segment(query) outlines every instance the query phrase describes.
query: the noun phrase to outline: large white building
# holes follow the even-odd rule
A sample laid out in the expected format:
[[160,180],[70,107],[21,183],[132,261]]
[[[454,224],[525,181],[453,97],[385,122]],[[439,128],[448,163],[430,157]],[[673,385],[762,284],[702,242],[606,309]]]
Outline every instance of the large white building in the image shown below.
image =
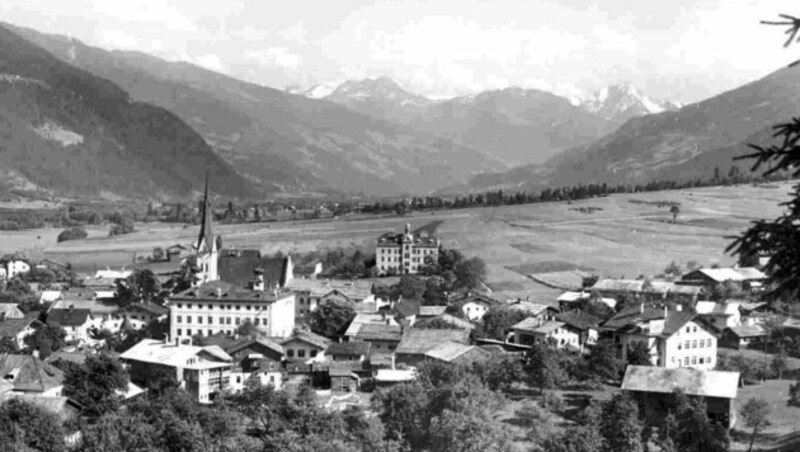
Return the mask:
[[295,326],[295,295],[291,292],[272,290],[264,290],[263,285],[254,284],[254,288],[240,288],[222,281],[211,281],[189,289],[171,297],[169,301],[170,315],[170,334],[172,338],[185,339],[195,335],[232,334],[247,320],[266,336],[284,338],[290,336]]
[[376,265],[380,274],[417,274],[420,268],[426,265],[426,259],[437,263],[440,246],[440,241],[424,232],[415,235],[411,230],[410,224],[406,224],[404,234],[387,233],[379,237],[376,243]]

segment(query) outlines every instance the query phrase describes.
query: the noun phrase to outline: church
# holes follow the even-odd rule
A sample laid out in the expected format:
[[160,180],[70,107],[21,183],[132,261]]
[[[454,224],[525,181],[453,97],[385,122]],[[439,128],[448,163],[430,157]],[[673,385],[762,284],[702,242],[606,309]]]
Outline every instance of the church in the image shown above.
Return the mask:
[[[169,298],[170,319],[170,337],[177,341],[183,341],[195,335],[207,336],[215,334],[235,334],[239,326],[249,323],[267,337],[284,338],[290,336],[295,326],[295,295],[283,288],[293,275],[290,257],[277,259],[263,258],[258,250],[221,250],[221,238],[213,236],[212,223],[213,212],[210,205],[208,177],[207,177],[202,201],[200,232],[195,246],[196,252],[192,270],[194,286]],[[261,264],[266,264],[269,272],[264,268]]]

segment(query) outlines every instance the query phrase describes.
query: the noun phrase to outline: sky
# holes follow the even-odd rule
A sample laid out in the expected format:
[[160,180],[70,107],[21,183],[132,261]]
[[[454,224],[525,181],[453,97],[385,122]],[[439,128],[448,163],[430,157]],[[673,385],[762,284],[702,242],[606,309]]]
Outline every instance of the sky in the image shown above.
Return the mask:
[[800,46],[783,48],[784,30],[759,24],[760,20],[776,18],[779,13],[800,15],[797,0],[690,0],[652,1],[632,0],[294,0],[168,0],[3,0],[0,5],[1,20],[45,32],[71,36],[88,44],[109,49],[138,50],[171,60],[183,60],[249,81],[281,89],[294,85],[304,86],[386,75],[410,90],[436,99],[513,86],[546,89],[561,94],[587,94],[614,83],[630,82],[654,98],[684,102],[696,102],[768,74],[800,56]]

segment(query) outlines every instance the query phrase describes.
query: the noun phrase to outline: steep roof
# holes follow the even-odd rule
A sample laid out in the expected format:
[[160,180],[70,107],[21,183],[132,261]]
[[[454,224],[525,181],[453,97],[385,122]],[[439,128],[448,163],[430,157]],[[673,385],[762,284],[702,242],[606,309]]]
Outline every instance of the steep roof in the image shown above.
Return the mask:
[[629,332],[637,332],[643,334],[648,334],[646,330],[642,328],[642,325],[652,320],[665,320],[663,329],[658,335],[662,337],[669,337],[684,325],[696,317],[696,313],[688,311],[676,311],[670,310],[665,312],[664,308],[645,307],[642,312],[641,305],[636,305],[625,309],[601,325],[603,329],[617,331],[624,329]]
[[106,303],[96,299],[96,292],[92,290],[72,288],[63,292],[62,297],[51,305],[50,310],[65,309],[69,309],[71,305],[73,309],[83,309],[88,310],[94,314],[113,314],[121,309],[112,303]]
[[698,301],[695,306],[695,311],[699,314],[704,315],[721,315],[730,316],[736,314],[739,308],[739,304],[735,302],[729,303],[723,303],[711,301]]
[[220,250],[218,257],[218,273],[221,280],[243,288],[248,287],[255,281],[255,270],[260,269],[263,273],[264,282],[269,287],[280,286],[285,281],[290,261],[290,257],[274,257],[262,256],[260,251],[255,249],[231,249]]
[[197,252],[200,254],[205,254],[210,253],[216,250],[216,241],[213,235],[212,224],[213,210],[211,206],[209,195],[209,175],[207,172],[206,177],[201,212],[200,230],[197,241]]
[[312,332],[310,331],[295,331],[290,337],[281,342],[282,345],[284,345],[295,340],[303,341],[320,349],[325,349],[332,341],[328,338]]
[[556,316],[556,320],[563,322],[568,325],[580,330],[597,329],[602,321],[602,319],[582,310],[576,310],[574,311],[570,311]]
[[399,344],[396,350],[396,354],[424,354],[439,345],[446,342],[458,342],[466,344],[469,340],[469,330],[455,329],[423,329],[413,328],[407,332]]
[[55,367],[35,357],[29,355],[9,354],[2,354],[0,357],[0,379],[8,383],[13,384],[13,390],[17,391],[32,392],[44,392],[63,385],[64,377],[64,373]]
[[739,372],[712,371],[687,368],[675,368],[671,369],[651,366],[637,366],[629,365],[626,370],[621,387],[622,390],[662,393],[671,393],[679,389],[688,395],[695,396],[712,397],[734,399],[737,395],[739,379]]
[[19,319],[24,318],[24,314],[19,308],[17,304],[13,303],[0,303],[0,319]]
[[349,342],[331,343],[326,350],[325,354],[329,356],[340,356],[344,355],[351,356],[369,356],[371,349],[371,344],[367,342],[351,341]]
[[81,326],[87,323],[91,314],[90,309],[52,309],[47,316],[47,323],[56,324],[62,326]]
[[15,337],[26,328],[31,325],[38,322],[39,312],[33,312],[31,313],[25,314],[23,318],[7,319],[0,321],[0,337]]
[[741,282],[745,279],[741,273],[737,269],[729,268],[702,268],[686,274],[681,279],[685,281],[689,280],[700,279],[697,277],[701,275],[719,283],[729,281]]
[[292,294],[285,292],[280,292],[268,291],[263,292],[236,286],[230,283],[223,281],[211,281],[205,283],[198,287],[188,289],[171,297],[170,302],[224,301],[237,302],[263,303],[268,304],[276,302],[277,300],[292,296]]
[[747,281],[756,280],[762,280],[767,278],[766,274],[757,268],[753,267],[741,267],[734,269],[734,270],[741,275],[742,278]]
[[143,302],[139,303],[133,303],[126,308],[127,311],[141,311],[153,315],[158,316],[165,315],[169,313],[169,308],[153,303],[146,303]]
[[533,316],[537,316],[543,312],[549,309],[558,311],[554,307],[543,304],[535,303],[524,301],[513,303],[506,305],[508,308],[516,310],[523,311]]
[[260,348],[262,347],[270,350],[278,354],[283,355],[284,353],[284,347],[276,342],[266,338],[258,338],[260,339],[248,340],[248,341],[226,349],[225,351],[231,355],[235,355],[240,351],[247,348]]

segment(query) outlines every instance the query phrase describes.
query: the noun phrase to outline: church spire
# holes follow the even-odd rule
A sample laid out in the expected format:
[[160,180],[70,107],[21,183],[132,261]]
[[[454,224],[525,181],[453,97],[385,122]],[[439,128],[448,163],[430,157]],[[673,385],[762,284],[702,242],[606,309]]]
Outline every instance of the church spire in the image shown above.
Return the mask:
[[215,251],[216,245],[212,230],[212,221],[213,213],[209,198],[209,172],[207,169],[201,216],[201,226],[197,244],[197,250],[199,254],[205,252],[210,253]]

